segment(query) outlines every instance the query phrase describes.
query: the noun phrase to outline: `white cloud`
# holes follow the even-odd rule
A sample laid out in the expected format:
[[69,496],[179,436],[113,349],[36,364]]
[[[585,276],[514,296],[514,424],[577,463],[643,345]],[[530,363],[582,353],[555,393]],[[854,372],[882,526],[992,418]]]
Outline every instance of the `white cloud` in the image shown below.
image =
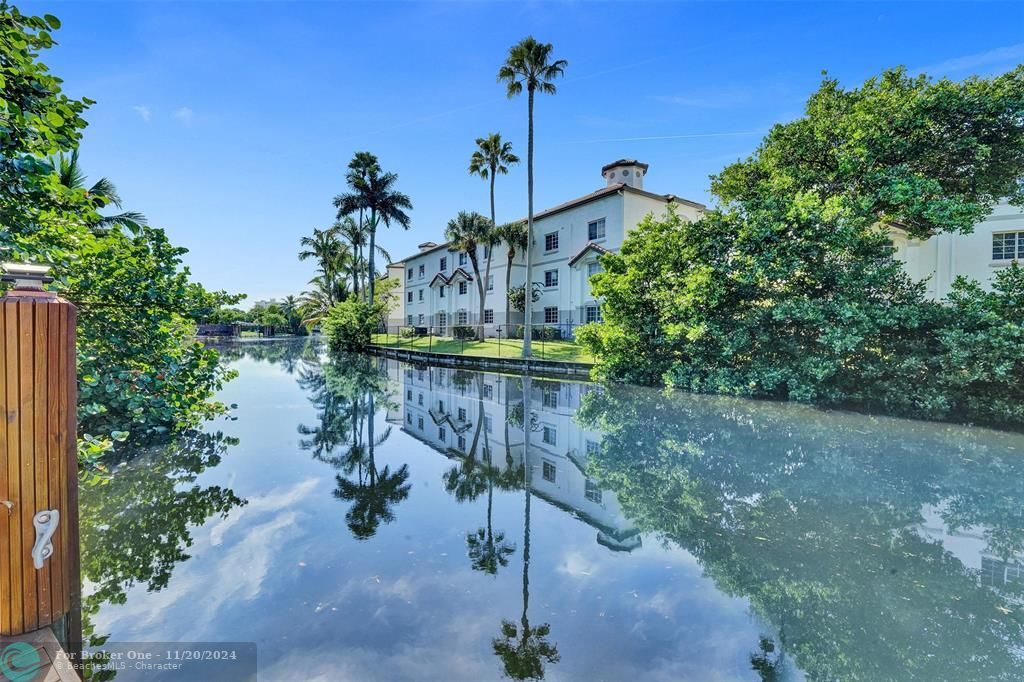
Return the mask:
[[148,123],[151,119],[152,114],[151,110],[148,106],[142,105],[136,105],[132,107],[135,112],[140,116],[143,121]]
[[188,107],[181,107],[172,114],[174,118],[179,120],[187,126],[192,124],[194,117],[194,113],[192,109]]
[[1024,61],[1024,42],[1018,44],[997,48],[988,51],[954,58],[941,62],[916,69],[915,73],[922,73],[933,74],[938,76],[969,71],[975,71],[986,67],[1002,65],[1009,67]]

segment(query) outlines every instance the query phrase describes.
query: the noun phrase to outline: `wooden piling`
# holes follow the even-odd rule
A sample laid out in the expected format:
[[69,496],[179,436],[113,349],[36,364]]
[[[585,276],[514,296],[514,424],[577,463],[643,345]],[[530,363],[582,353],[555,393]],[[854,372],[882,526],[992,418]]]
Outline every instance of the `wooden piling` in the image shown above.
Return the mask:
[[[48,291],[15,288],[0,299],[0,433],[0,636],[16,636],[58,623],[67,615],[69,623],[77,620],[74,608],[80,592],[77,493],[76,411],[77,396],[75,343],[76,307]],[[55,516],[57,520],[50,542],[53,551],[38,551],[48,544],[39,540]]]

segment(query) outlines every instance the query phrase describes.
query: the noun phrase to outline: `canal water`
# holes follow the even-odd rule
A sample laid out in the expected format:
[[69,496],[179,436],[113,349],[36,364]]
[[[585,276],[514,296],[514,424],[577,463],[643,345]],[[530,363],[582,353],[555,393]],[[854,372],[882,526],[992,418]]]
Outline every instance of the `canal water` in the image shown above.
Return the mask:
[[[311,340],[241,343],[223,348],[238,373],[220,399],[237,405],[232,418],[126,457],[107,484],[84,487],[81,497],[86,626],[94,641],[256,642],[260,681],[281,680],[937,680],[1020,680],[1024,673],[1024,435],[992,430],[816,410],[809,407],[420,366],[363,356],[328,359]],[[125,670],[114,679],[150,679]]]

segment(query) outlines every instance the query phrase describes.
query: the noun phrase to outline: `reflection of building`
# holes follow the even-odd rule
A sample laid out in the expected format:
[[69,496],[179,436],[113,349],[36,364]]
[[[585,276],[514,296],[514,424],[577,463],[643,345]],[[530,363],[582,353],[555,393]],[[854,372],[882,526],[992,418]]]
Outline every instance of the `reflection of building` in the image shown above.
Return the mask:
[[549,503],[573,514],[598,530],[597,542],[615,551],[630,551],[640,546],[640,535],[623,514],[614,493],[600,488],[586,475],[587,457],[601,446],[602,434],[581,428],[573,419],[587,385],[532,378],[527,410],[523,408],[522,382],[519,377],[435,367],[418,367],[389,362],[389,375],[399,386],[398,410],[388,414],[388,421],[401,423],[404,431],[449,457],[464,459],[472,454],[478,460],[506,473],[520,470],[524,461],[523,413],[531,413],[530,451],[526,456],[526,472],[532,492]]
[[917,528],[925,537],[940,542],[945,550],[954,555],[964,567],[973,570],[978,576],[981,584],[998,589],[1011,589],[1018,591],[1024,588],[1024,557],[1018,556],[1008,560],[994,556],[989,550],[989,542],[986,537],[984,528],[976,527],[951,531],[941,516],[942,509],[927,504],[921,511],[925,521]]

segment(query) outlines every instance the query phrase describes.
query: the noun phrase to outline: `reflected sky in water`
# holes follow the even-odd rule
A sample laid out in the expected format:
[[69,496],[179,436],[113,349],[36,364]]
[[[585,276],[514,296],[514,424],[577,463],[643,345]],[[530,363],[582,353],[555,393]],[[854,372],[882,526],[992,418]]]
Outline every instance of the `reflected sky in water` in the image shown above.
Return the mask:
[[94,636],[123,641],[257,641],[261,679],[386,680],[540,678],[562,680],[1018,679],[1024,653],[1024,436],[989,430],[819,411],[805,407],[473,372],[410,366],[371,357],[324,358],[303,340],[241,344],[225,349],[239,375],[220,397],[238,406],[234,416],[174,443],[126,456],[109,485],[82,490],[87,618]]

